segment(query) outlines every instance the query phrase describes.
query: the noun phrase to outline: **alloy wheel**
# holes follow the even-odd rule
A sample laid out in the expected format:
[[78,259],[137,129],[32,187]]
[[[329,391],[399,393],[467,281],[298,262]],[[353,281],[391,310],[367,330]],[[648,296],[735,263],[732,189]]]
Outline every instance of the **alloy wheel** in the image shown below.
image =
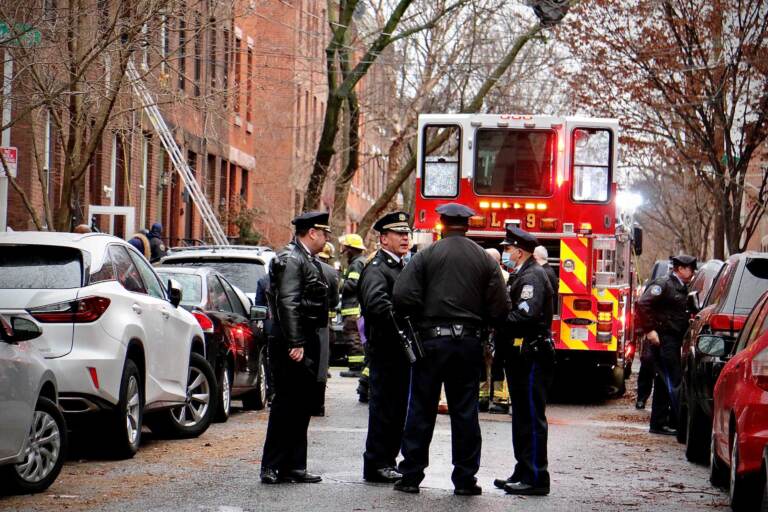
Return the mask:
[[262,354],[258,369],[259,394],[260,394],[262,404],[266,404],[267,400],[267,393],[266,372],[266,368],[264,359],[264,355]]
[[126,426],[126,431],[128,435],[129,444],[134,444],[139,436],[141,427],[139,422],[140,414],[140,406],[141,402],[138,382],[135,376],[131,376],[128,382],[126,394],[127,398],[125,414]]
[[222,402],[222,407],[225,415],[228,416],[230,412],[231,404],[231,390],[229,378],[229,374],[226,367],[225,367],[223,371],[222,382],[221,381],[222,392],[221,396]]
[[196,425],[205,415],[209,406],[210,400],[210,384],[204,373],[199,368],[191,366],[189,370],[186,402],[183,406],[173,409],[171,413],[175,421],[180,425],[186,427],[190,427]]
[[30,483],[35,483],[39,482],[48,476],[54,468],[61,454],[61,436],[58,425],[52,416],[44,411],[35,411],[23,462],[15,465],[16,471],[21,479]]

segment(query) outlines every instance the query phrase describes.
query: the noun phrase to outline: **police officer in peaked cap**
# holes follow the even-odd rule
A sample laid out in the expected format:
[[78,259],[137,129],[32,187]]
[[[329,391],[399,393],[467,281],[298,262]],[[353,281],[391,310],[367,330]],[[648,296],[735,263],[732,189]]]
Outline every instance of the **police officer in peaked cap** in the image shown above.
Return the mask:
[[441,388],[443,383],[450,406],[454,471],[452,475],[456,495],[476,495],[482,492],[475,479],[480,464],[481,436],[478,415],[478,394],[480,373],[483,362],[482,330],[503,321],[508,311],[508,303],[499,267],[480,246],[466,237],[469,219],[475,212],[463,205],[452,203],[437,208],[444,226],[443,238],[415,254],[401,273],[394,287],[394,306],[398,314],[411,317],[420,333],[426,355],[413,365],[410,397],[402,445],[403,459],[398,468],[403,476],[395,485],[395,490],[416,494],[428,463],[429,444],[433,434]]
[[637,304],[637,322],[640,330],[645,336],[645,340],[650,343],[651,358],[654,363],[655,374],[652,407],[650,422],[650,432],[658,434],[675,435],[678,424],[679,390],[681,378],[681,363],[680,354],[683,337],[688,327],[689,313],[687,309],[688,286],[697,268],[697,258],[687,255],[679,255],[671,258],[672,268],[668,275],[659,278],[649,283]]
[[365,322],[369,377],[369,419],[364,460],[363,477],[368,482],[394,482],[403,476],[396,470],[396,459],[401,446],[407,408],[410,377],[410,365],[401,347],[398,334],[391,320],[393,309],[392,295],[395,283],[404,265],[403,257],[408,253],[410,236],[409,215],[400,211],[387,213],[372,226],[378,232],[380,248],[363,269],[358,285],[363,317]]
[[506,479],[496,479],[493,484],[510,494],[529,495],[547,495],[550,489],[547,453],[548,423],[545,413],[547,391],[553,379],[554,345],[551,336],[551,325],[553,317],[553,296],[555,292],[544,268],[537,263],[532,254],[539,243],[535,236],[509,224],[503,243],[505,259],[513,264],[515,271],[511,273],[507,288],[511,302],[511,307],[503,329],[496,335],[500,343],[507,343],[506,372],[512,408],[512,437],[514,454],[517,462],[511,476]]
[[273,320],[272,334],[268,346],[269,359],[274,378],[274,397],[272,401],[263,452],[261,470],[261,481],[266,484],[289,482],[315,483],[321,481],[321,477],[307,472],[307,431],[311,415],[316,406],[318,383],[326,380],[328,364],[323,365],[323,343],[320,331],[327,329],[329,304],[327,278],[315,256],[322,251],[330,233],[328,212],[307,212],[293,219],[295,238],[275,255],[270,264],[267,296]]

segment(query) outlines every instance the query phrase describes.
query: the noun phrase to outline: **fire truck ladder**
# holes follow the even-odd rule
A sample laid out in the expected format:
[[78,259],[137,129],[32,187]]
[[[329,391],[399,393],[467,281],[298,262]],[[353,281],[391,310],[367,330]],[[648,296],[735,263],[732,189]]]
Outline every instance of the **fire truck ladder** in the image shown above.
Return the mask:
[[126,69],[127,75],[130,80],[134,91],[142,103],[143,108],[160,139],[163,146],[169,155],[175,169],[179,174],[185,186],[190,193],[194,203],[200,214],[206,229],[213,239],[215,245],[230,245],[225,233],[220,224],[211,206],[202,191],[192,171],[183,156],[160,112],[154,99],[141,79],[133,61],[129,61]]

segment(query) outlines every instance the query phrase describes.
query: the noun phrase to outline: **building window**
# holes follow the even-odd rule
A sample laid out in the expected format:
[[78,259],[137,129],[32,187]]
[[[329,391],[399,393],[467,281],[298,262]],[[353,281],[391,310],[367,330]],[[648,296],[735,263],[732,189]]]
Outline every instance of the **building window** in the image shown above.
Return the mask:
[[202,57],[202,38],[201,23],[199,14],[195,18],[194,43],[194,95],[199,96],[201,92],[201,79]]
[[210,21],[209,38],[209,62],[208,64],[209,68],[208,73],[209,71],[210,89],[216,89],[216,63],[217,41],[217,31],[215,21]]
[[149,178],[151,170],[151,160],[152,156],[151,139],[147,133],[142,138],[142,160],[140,192],[140,212],[139,227],[146,227],[147,225],[149,210],[148,198]]
[[183,18],[179,18],[178,51],[179,56],[178,75],[179,73],[178,82],[178,86],[179,90],[184,91],[185,87],[186,61],[186,23]]
[[252,93],[253,71],[253,48],[249,45],[247,52],[247,65],[246,104],[246,122],[251,124],[252,120]]
[[235,37],[235,44],[234,67],[233,85],[234,95],[234,113],[240,113],[240,96],[241,74],[241,64],[242,42],[241,38]]
[[167,73],[166,69],[167,63],[167,58],[170,52],[170,33],[168,27],[168,19],[167,15],[163,14],[162,17],[160,29],[161,49],[161,55],[162,59],[161,66],[161,73]]

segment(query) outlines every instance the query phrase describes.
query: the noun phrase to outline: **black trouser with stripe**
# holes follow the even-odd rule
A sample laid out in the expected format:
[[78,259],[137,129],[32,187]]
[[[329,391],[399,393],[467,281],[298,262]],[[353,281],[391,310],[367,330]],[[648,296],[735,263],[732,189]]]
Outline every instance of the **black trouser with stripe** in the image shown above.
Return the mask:
[[553,361],[542,358],[533,358],[521,355],[519,348],[512,348],[508,351],[506,371],[512,408],[512,438],[514,454],[517,462],[512,475],[512,480],[539,487],[550,487],[547,453],[548,425],[546,415],[546,402],[547,392],[553,380]]
[[651,350],[655,371],[655,376],[652,407],[650,421],[650,427],[656,429],[666,426],[677,429],[678,423],[679,391],[681,380],[681,359],[680,355],[681,345],[680,337],[667,334],[659,334],[661,346],[652,346]]
[[426,357],[413,365],[408,408],[402,447],[403,459],[398,468],[403,475],[403,481],[410,485],[417,485],[424,479],[424,471],[428,464],[429,447],[433,434],[442,384],[444,383],[451,423],[453,472],[451,479],[457,488],[469,487],[476,482],[475,475],[479,469],[481,449],[481,433],[478,414],[478,391],[480,372],[483,361],[482,341],[474,337],[455,338],[451,337],[439,337],[423,341]]
[[371,475],[377,470],[396,467],[396,459],[401,447],[408,403],[410,376],[410,365],[400,349],[393,340],[379,340],[392,344],[393,348],[385,349],[371,348],[369,339],[368,349],[370,377],[368,381],[369,391],[369,419],[364,460],[364,476]]
[[655,371],[655,366],[653,353],[651,347],[651,343],[643,339],[640,354],[640,369],[638,373],[637,384],[637,401],[645,402],[650,398],[653,387]]

